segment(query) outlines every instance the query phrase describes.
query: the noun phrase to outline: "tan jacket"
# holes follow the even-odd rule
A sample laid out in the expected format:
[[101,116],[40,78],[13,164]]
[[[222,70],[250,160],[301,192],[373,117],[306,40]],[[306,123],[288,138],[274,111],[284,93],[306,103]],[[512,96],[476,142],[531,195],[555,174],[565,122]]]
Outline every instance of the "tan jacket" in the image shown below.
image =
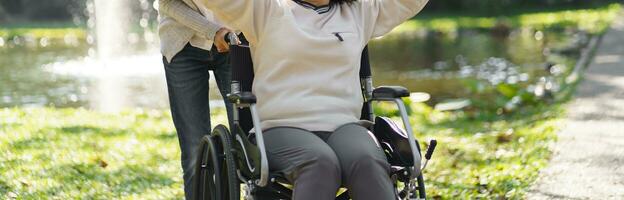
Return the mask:
[[199,10],[192,0],[158,0],[159,4],[159,33],[161,44],[161,53],[164,55],[168,62],[179,52],[183,49],[186,44],[195,36],[209,40],[213,39],[215,34],[222,26],[203,17]]

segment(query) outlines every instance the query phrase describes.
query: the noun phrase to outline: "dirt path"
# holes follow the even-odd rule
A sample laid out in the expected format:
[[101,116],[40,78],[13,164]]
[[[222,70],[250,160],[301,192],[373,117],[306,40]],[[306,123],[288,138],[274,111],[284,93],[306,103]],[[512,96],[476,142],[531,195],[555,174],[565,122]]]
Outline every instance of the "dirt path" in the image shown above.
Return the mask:
[[540,177],[529,192],[528,199],[613,199],[624,200],[624,17],[620,17],[609,32],[605,35],[597,51],[596,56],[585,73],[583,79],[578,88],[576,96],[569,107],[566,125],[559,134],[559,140],[556,144],[554,156],[548,167],[540,172]]

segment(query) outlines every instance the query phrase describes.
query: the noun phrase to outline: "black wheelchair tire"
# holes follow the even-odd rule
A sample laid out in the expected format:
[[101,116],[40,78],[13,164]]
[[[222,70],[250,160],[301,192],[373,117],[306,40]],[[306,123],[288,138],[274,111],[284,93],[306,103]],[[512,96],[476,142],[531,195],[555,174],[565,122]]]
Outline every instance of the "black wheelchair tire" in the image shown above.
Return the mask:
[[419,197],[419,199],[426,199],[426,191],[425,187],[424,178],[422,174],[422,172],[417,178],[417,189]]
[[201,141],[199,158],[197,162],[195,180],[193,184],[195,188],[194,195],[196,200],[222,200],[223,196],[221,186],[222,179],[221,170],[222,160],[219,155],[221,155],[222,149],[217,146],[212,136],[206,136],[202,137]]
[[226,127],[222,125],[219,125],[213,129],[213,137],[218,138],[223,151],[224,158],[222,160],[224,161],[221,166],[221,174],[222,176],[221,183],[225,188],[222,187],[223,198],[233,200],[240,200],[240,182],[238,179],[235,158],[232,151],[232,139],[231,135]]

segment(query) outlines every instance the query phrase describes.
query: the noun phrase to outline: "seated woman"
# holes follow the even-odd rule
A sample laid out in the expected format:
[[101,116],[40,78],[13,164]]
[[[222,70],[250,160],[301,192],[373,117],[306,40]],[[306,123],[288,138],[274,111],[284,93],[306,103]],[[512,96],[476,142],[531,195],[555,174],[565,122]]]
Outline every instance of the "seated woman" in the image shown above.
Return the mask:
[[428,0],[202,0],[206,7],[214,11],[217,17],[232,27],[242,31],[250,43],[255,75],[252,91],[257,96],[257,107],[264,135],[271,171],[281,173],[294,184],[293,198],[297,200],[333,200],[340,185],[347,187],[352,198],[358,200],[385,200],[396,199],[389,173],[390,168],[381,149],[366,128],[357,125],[363,102],[359,79],[360,56],[363,49],[371,38],[381,36],[419,12]]

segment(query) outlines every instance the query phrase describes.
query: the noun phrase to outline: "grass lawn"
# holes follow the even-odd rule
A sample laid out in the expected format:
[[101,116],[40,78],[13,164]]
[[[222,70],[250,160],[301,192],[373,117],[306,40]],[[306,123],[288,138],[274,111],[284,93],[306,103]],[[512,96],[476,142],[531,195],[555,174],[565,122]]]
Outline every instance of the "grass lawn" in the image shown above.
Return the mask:
[[431,164],[425,173],[428,189],[428,195],[437,199],[473,199],[477,198],[490,199],[521,199],[525,194],[529,186],[537,177],[538,171],[546,165],[550,156],[549,146],[556,140],[556,133],[563,115],[563,110],[560,105],[545,107],[530,107],[512,115],[490,120],[470,119],[465,112],[444,113],[435,111],[425,105],[419,104],[411,107],[416,111],[411,117],[419,138],[424,142],[426,138],[436,138],[439,144]]
[[77,38],[81,40],[85,40],[87,36],[87,32],[85,28],[74,25],[70,23],[60,23],[33,23],[2,25],[0,25],[0,36],[6,40],[19,36],[23,36],[32,37],[38,39],[42,38],[55,39],[64,39],[65,37],[72,36]]
[[[183,196],[178,144],[169,113],[165,111],[132,110],[117,114],[108,114],[79,109],[25,108],[7,108],[0,111],[0,199],[42,199],[179,199]],[[412,121],[422,141],[426,138],[437,138],[440,144],[432,162],[426,173],[429,195],[442,199],[475,197],[494,198],[521,198],[529,185],[536,177],[539,169],[545,165],[549,156],[548,146],[555,138],[555,132],[561,111],[558,106],[546,108],[534,108],[529,112],[520,112],[512,116],[488,121],[469,119],[462,112],[450,113],[438,112],[423,104],[412,104]],[[213,119],[215,124],[225,122],[223,111],[217,110]]]
[[592,8],[582,9],[556,10],[552,10],[524,12],[516,12],[500,16],[477,16],[469,14],[439,13],[428,13],[416,16],[411,20],[396,28],[393,32],[408,32],[425,29],[446,32],[457,30],[459,28],[468,28],[489,29],[501,26],[508,28],[533,28],[537,29],[554,28],[571,28],[583,30],[592,33],[600,33],[610,25],[617,15],[621,8],[621,4],[611,4]]
[[[180,199],[183,195],[178,142],[172,124],[170,115],[164,111],[153,111],[133,110],[114,115],[93,112],[81,109],[47,109],[5,109],[0,111],[0,199],[14,198],[23,199],[39,199],[43,198],[60,199]],[[213,117],[216,123],[224,120],[220,117]]]

